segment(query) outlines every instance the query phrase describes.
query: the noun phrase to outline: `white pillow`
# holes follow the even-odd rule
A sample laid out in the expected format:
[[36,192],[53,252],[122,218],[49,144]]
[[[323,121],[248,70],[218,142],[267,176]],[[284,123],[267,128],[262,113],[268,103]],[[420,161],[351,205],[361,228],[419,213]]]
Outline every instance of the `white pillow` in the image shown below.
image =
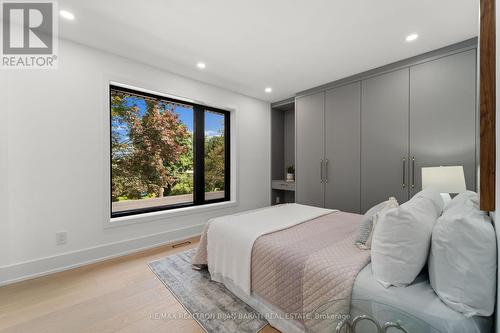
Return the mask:
[[393,286],[406,286],[412,283],[426,264],[429,252],[432,230],[436,220],[441,213],[443,206],[443,202],[440,194],[431,190],[424,190],[416,195],[408,202],[396,208],[384,212],[380,217],[374,231],[371,256],[373,273],[376,280],[385,287]]
[[496,288],[497,254],[495,231],[488,215],[479,209],[479,199],[477,194],[473,192],[467,192],[459,195],[449,204],[435,226],[432,235],[432,242],[429,260],[429,276],[431,285],[437,294],[445,304],[468,317],[476,315],[483,316],[490,316],[494,311]]
[[414,195],[414,196],[410,201],[415,199],[418,198],[426,198],[431,201],[432,201],[435,211],[435,212],[439,217],[442,213],[444,208],[444,201],[440,193],[439,193],[434,190],[430,189],[426,189],[421,191]]
[[364,215],[358,227],[358,233],[357,237],[355,241],[355,245],[359,248],[363,250],[367,250],[371,248],[371,245],[374,227],[378,216],[380,214],[385,210],[398,207],[398,202],[394,197],[390,197],[388,200],[378,204],[367,211]]
[[458,195],[452,200],[447,204],[446,204],[444,208],[444,212],[445,212],[456,207],[462,206],[468,204],[472,204],[475,206],[479,207],[479,199],[478,194],[472,191],[467,191]]

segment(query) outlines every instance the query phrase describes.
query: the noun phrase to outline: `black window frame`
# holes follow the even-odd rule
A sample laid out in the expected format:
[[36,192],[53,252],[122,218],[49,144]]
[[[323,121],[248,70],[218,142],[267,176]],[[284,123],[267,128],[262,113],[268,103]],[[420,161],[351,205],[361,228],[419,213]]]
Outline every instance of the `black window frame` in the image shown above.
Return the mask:
[[[134,89],[113,84],[109,84],[109,121],[110,127],[109,131],[110,138],[109,142],[110,146],[109,166],[110,188],[110,214],[111,218],[115,218],[148,213],[171,210],[182,208],[200,206],[216,203],[230,201],[231,195],[231,185],[230,181],[231,177],[231,157],[230,153],[231,149],[230,142],[231,133],[230,118],[230,111],[224,110],[209,106],[164,96],[144,91],[139,88]],[[117,212],[113,212],[112,207],[112,188],[113,184],[111,160],[112,146],[111,132],[112,128],[111,106],[112,92],[117,91],[133,95],[162,100],[168,102],[176,103],[191,106],[193,110],[193,202],[134,209]],[[224,197],[210,200],[205,200],[205,115],[207,111],[224,115],[224,166],[225,170],[224,179]]]

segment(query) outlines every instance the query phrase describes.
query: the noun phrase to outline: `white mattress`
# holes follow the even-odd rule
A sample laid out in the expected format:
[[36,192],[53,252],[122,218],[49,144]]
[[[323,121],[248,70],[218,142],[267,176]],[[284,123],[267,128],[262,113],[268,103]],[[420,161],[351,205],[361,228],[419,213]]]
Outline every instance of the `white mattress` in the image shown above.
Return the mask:
[[[367,315],[377,320],[381,326],[387,322],[400,322],[412,333],[433,333],[437,332],[444,333],[488,333],[492,331],[493,321],[491,317],[476,317],[468,318],[446,306],[434,292],[428,280],[427,274],[422,273],[413,284],[407,287],[397,287],[383,288],[373,277],[370,263],[358,275],[354,284],[352,296],[352,316]],[[356,333],[374,332],[372,324],[363,320],[356,329]]]

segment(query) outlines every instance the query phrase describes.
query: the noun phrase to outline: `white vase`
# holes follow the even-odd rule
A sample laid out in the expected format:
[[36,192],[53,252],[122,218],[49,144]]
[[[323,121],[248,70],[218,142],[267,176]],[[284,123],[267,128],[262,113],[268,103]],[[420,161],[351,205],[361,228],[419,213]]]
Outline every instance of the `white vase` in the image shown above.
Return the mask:
[[294,182],[294,174],[292,173],[287,173],[286,180],[288,182]]

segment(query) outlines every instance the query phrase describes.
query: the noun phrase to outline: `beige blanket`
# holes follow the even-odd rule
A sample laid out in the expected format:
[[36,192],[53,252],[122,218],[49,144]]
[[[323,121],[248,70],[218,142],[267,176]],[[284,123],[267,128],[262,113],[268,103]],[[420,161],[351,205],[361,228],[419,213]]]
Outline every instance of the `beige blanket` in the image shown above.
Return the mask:
[[[336,323],[348,314],[353,282],[359,271],[369,262],[371,252],[358,249],[354,244],[357,229],[361,216],[356,214],[336,212],[300,224],[290,228],[265,235],[258,238],[253,247],[252,254],[251,284],[252,294],[265,301],[310,332],[319,332],[334,331]],[[207,265],[206,238],[207,226],[202,235],[197,253],[193,258],[193,265]]]

